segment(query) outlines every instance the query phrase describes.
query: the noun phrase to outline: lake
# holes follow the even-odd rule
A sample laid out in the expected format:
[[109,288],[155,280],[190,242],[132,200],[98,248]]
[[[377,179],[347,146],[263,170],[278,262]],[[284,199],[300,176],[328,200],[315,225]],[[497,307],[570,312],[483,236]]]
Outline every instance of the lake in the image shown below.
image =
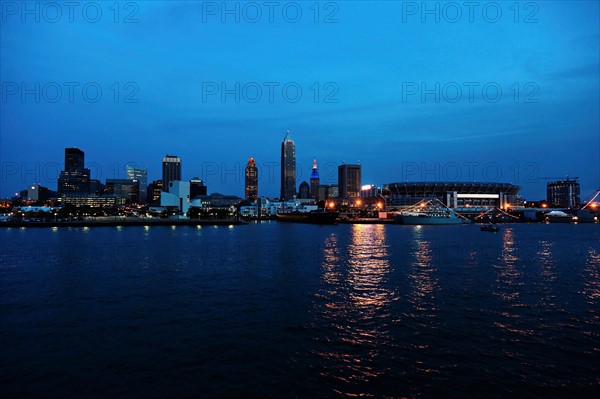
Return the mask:
[[239,226],[209,227],[1,228],[0,279],[0,382],[2,397],[162,397],[185,396],[221,397],[408,396],[565,396],[600,390],[600,225],[517,224],[501,226],[500,233],[481,232],[479,226],[319,225],[285,224],[272,222]]

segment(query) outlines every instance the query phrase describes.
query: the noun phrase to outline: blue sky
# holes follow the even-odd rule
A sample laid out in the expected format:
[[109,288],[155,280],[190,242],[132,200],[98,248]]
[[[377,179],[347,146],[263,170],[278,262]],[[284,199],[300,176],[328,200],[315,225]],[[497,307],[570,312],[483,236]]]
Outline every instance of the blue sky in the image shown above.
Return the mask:
[[[243,195],[243,169],[248,157],[255,157],[260,170],[259,193],[268,196],[278,196],[280,143],[288,128],[296,141],[299,180],[308,180],[313,156],[317,156],[324,182],[335,183],[337,163],[361,161],[364,183],[382,184],[395,181],[484,180],[518,183],[528,199],[545,198],[545,177],[580,176],[583,199],[600,185],[600,46],[599,2],[520,2],[518,16],[512,2],[482,2],[472,13],[460,3],[427,3],[433,13],[423,13],[422,2],[319,2],[319,15],[315,15],[314,2],[278,2],[271,19],[266,3],[227,2],[232,13],[223,13],[223,2],[120,2],[117,16],[111,2],[98,2],[101,17],[93,8],[73,10],[73,22],[69,22],[69,10],[59,1],[61,18],[43,3],[28,3],[29,15],[19,1],[1,5],[0,67],[2,86],[0,132],[1,194],[4,198],[36,181],[54,189],[65,146],[82,148],[95,178],[123,177],[125,163],[134,162],[148,167],[150,180],[160,178],[161,158],[167,153],[181,156],[184,178],[203,177],[210,191]],[[94,103],[95,88],[100,88],[102,96]],[[231,92],[221,98],[222,85]],[[239,103],[235,97],[236,82],[239,86]],[[263,13],[254,23],[257,7]],[[298,87],[303,95],[294,102]],[[81,91],[87,83],[87,97]]]

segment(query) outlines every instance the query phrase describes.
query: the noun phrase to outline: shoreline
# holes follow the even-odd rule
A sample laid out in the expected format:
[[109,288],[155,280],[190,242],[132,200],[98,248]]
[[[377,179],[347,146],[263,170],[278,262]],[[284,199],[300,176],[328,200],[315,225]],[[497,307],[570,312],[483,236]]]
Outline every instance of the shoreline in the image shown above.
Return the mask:
[[168,220],[162,219],[160,220],[112,220],[100,221],[96,220],[74,221],[55,221],[49,222],[45,221],[39,222],[1,222],[0,227],[10,228],[33,227],[39,228],[48,227],[129,227],[152,226],[220,226],[243,225],[248,223],[240,220]]
[[[96,220],[74,221],[44,221],[34,222],[12,221],[0,222],[0,228],[25,228],[30,227],[34,228],[75,227],[132,227],[155,226],[226,226],[247,225],[245,224],[260,222],[256,220],[228,220],[224,219],[210,220],[177,220],[155,219],[147,219],[143,220]],[[391,219],[370,219],[362,218],[360,219],[343,219],[339,220],[334,224],[372,224],[395,225],[403,225],[400,223],[396,223]],[[547,222],[541,221],[512,221],[495,223],[498,225],[515,224],[547,224]],[[595,224],[592,222],[580,222],[576,223],[550,223],[553,224]],[[490,224],[487,222],[472,222],[471,225],[485,225]],[[260,221],[278,221],[270,219],[263,219]],[[285,222],[288,223],[301,223],[299,222]]]

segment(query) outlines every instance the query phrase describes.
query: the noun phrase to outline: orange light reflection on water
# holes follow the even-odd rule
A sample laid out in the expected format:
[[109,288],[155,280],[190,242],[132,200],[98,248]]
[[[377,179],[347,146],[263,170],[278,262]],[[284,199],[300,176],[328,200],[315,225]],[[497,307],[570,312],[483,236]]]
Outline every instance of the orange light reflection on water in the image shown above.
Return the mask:
[[[374,363],[391,345],[385,324],[381,321],[389,317],[388,307],[395,294],[387,288],[387,279],[390,272],[389,249],[384,225],[367,225],[355,224],[350,227],[350,240],[345,248],[340,248],[339,238],[333,233],[324,242],[321,283],[323,287],[316,296],[323,302],[318,310],[329,323],[334,335],[325,341],[343,342],[338,351],[314,351],[315,355],[322,359],[323,374],[336,379],[343,383],[358,386],[377,377],[382,372],[375,372]],[[356,395],[359,393],[346,391],[344,395]],[[349,352],[352,348],[360,348],[362,350]]]

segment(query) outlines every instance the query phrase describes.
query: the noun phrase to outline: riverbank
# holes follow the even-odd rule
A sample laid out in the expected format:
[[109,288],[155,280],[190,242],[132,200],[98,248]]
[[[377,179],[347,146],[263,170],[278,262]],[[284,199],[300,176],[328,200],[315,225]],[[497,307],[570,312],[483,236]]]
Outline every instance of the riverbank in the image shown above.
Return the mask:
[[8,221],[0,223],[0,227],[14,228],[29,227],[115,227],[152,226],[219,226],[242,225],[248,223],[240,220],[192,220],[188,219],[182,220],[158,219],[117,219],[115,220],[94,220],[72,221]]

